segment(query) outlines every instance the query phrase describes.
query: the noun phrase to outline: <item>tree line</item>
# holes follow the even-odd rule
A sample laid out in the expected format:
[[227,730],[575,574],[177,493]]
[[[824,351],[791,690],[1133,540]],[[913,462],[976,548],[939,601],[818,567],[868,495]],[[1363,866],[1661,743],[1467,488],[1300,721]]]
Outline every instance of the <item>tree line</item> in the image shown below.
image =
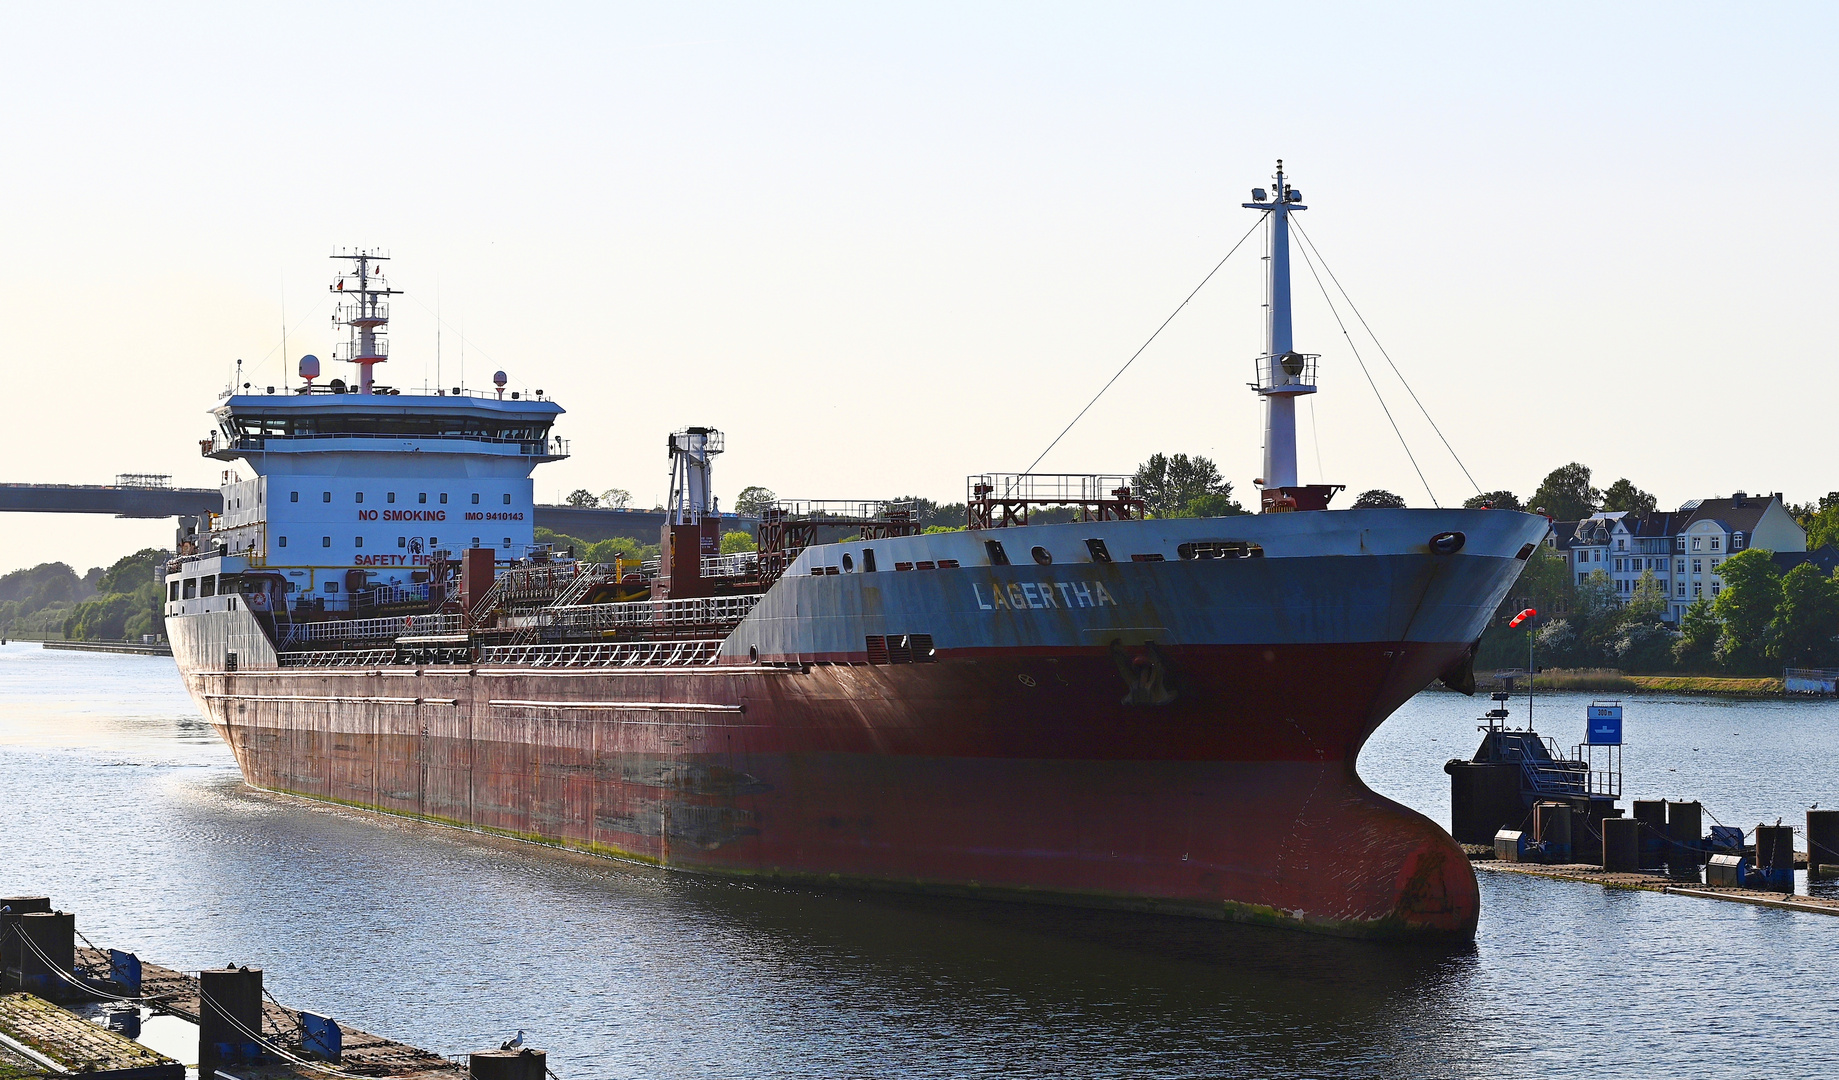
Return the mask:
[[157,578],[158,569],[171,557],[171,552],[148,548],[120,558],[108,568],[96,567],[80,576],[67,564],[60,562],[43,563],[0,576],[0,634],[92,640],[134,639],[144,634],[163,634],[164,589]]

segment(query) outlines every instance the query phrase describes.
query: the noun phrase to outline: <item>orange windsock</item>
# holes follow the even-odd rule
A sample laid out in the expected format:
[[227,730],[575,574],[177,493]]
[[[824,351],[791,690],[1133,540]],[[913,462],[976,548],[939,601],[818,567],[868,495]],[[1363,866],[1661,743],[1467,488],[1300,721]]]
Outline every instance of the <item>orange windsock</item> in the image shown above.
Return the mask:
[[1510,627],[1516,628],[1523,622],[1536,616],[1536,609],[1528,608],[1519,612],[1509,623]]

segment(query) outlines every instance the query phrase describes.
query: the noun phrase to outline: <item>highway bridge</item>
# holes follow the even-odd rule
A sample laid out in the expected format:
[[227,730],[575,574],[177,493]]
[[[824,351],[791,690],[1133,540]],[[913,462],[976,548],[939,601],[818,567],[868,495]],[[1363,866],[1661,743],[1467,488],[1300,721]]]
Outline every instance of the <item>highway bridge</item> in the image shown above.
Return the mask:
[[[222,510],[221,495],[217,489],[171,487],[167,476],[124,474],[112,485],[71,485],[0,483],[0,511],[42,513],[108,514],[123,518],[155,519],[197,516]],[[663,511],[580,507],[561,505],[536,505],[534,525],[590,542],[622,536],[647,543],[655,543],[665,519]],[[728,528],[752,531],[753,519],[723,514]]]

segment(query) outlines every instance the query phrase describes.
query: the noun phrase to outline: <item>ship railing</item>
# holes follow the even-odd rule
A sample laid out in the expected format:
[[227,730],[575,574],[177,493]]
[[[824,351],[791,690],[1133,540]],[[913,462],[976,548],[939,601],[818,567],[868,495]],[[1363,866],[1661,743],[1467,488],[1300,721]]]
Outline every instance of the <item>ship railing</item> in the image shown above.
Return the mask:
[[[369,603],[378,606],[414,602],[425,602],[429,599],[430,586],[426,583],[405,585],[378,585],[369,591]],[[353,594],[362,602],[366,593]]]
[[392,647],[382,649],[326,650],[295,652],[281,652],[277,654],[278,665],[283,668],[324,668],[385,665],[395,663],[396,650]]
[[480,651],[480,664],[528,666],[543,668],[597,667],[602,666],[691,667],[712,665],[718,657],[723,642],[718,638],[676,641],[485,646]]
[[745,577],[757,574],[759,565],[759,556],[757,552],[742,552],[701,557],[701,574],[702,578],[727,577]]
[[282,648],[317,641],[349,641],[394,638],[405,633],[445,633],[464,629],[464,622],[461,616],[454,614],[427,615],[292,623]]
[[1584,762],[1560,761],[1544,763],[1521,759],[1522,772],[1526,787],[1543,794],[1582,796],[1590,794],[1590,770]]
[[547,609],[541,613],[545,625],[567,630],[582,631],[649,628],[679,626],[718,626],[739,623],[759,601],[761,593],[730,596],[613,603]]
[[569,440],[561,438],[537,439],[523,439],[456,433],[328,433],[273,435],[244,435],[229,439],[216,432],[209,439],[199,440],[203,456],[226,451],[264,451],[267,441],[273,440],[282,445],[321,440],[377,440],[425,442],[436,440],[450,440],[494,445],[517,446],[520,455],[568,457]]

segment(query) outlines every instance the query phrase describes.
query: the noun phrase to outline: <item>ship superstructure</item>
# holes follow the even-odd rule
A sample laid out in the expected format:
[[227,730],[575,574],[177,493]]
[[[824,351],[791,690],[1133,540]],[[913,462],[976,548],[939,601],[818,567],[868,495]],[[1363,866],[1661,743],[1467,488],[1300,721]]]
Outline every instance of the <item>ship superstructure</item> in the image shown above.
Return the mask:
[[[368,377],[386,349],[358,335],[347,358],[361,366],[356,392],[317,388],[317,364],[302,368],[303,386],[226,398],[206,454],[243,460],[258,476],[225,485],[225,515],[169,569],[169,632],[188,684],[255,786],[686,869],[826,884],[908,888],[1266,921],[1349,934],[1464,937],[1474,930],[1478,895],[1466,859],[1440,827],[1366,789],[1353,770],[1360,745],[1389,712],[1437,676],[1463,683],[1474,641],[1546,528],[1543,518],[1491,510],[1322,510],[1335,488],[1296,482],[1294,397],[1315,389],[1312,358],[1291,348],[1285,215],[1301,203],[1279,174],[1276,204],[1261,190],[1251,203],[1271,219],[1271,324],[1255,387],[1268,403],[1264,513],[1223,518],[1150,518],[1122,476],[989,474],[969,478],[966,529],[923,533],[910,506],[884,501],[783,502],[761,514],[754,551],[722,554],[710,492],[722,432],[700,425],[670,434],[671,497],[655,563],[588,564],[530,545],[530,468],[566,452],[548,430],[561,409],[541,398],[397,393]],[[369,270],[354,275],[359,331],[388,323]]]

